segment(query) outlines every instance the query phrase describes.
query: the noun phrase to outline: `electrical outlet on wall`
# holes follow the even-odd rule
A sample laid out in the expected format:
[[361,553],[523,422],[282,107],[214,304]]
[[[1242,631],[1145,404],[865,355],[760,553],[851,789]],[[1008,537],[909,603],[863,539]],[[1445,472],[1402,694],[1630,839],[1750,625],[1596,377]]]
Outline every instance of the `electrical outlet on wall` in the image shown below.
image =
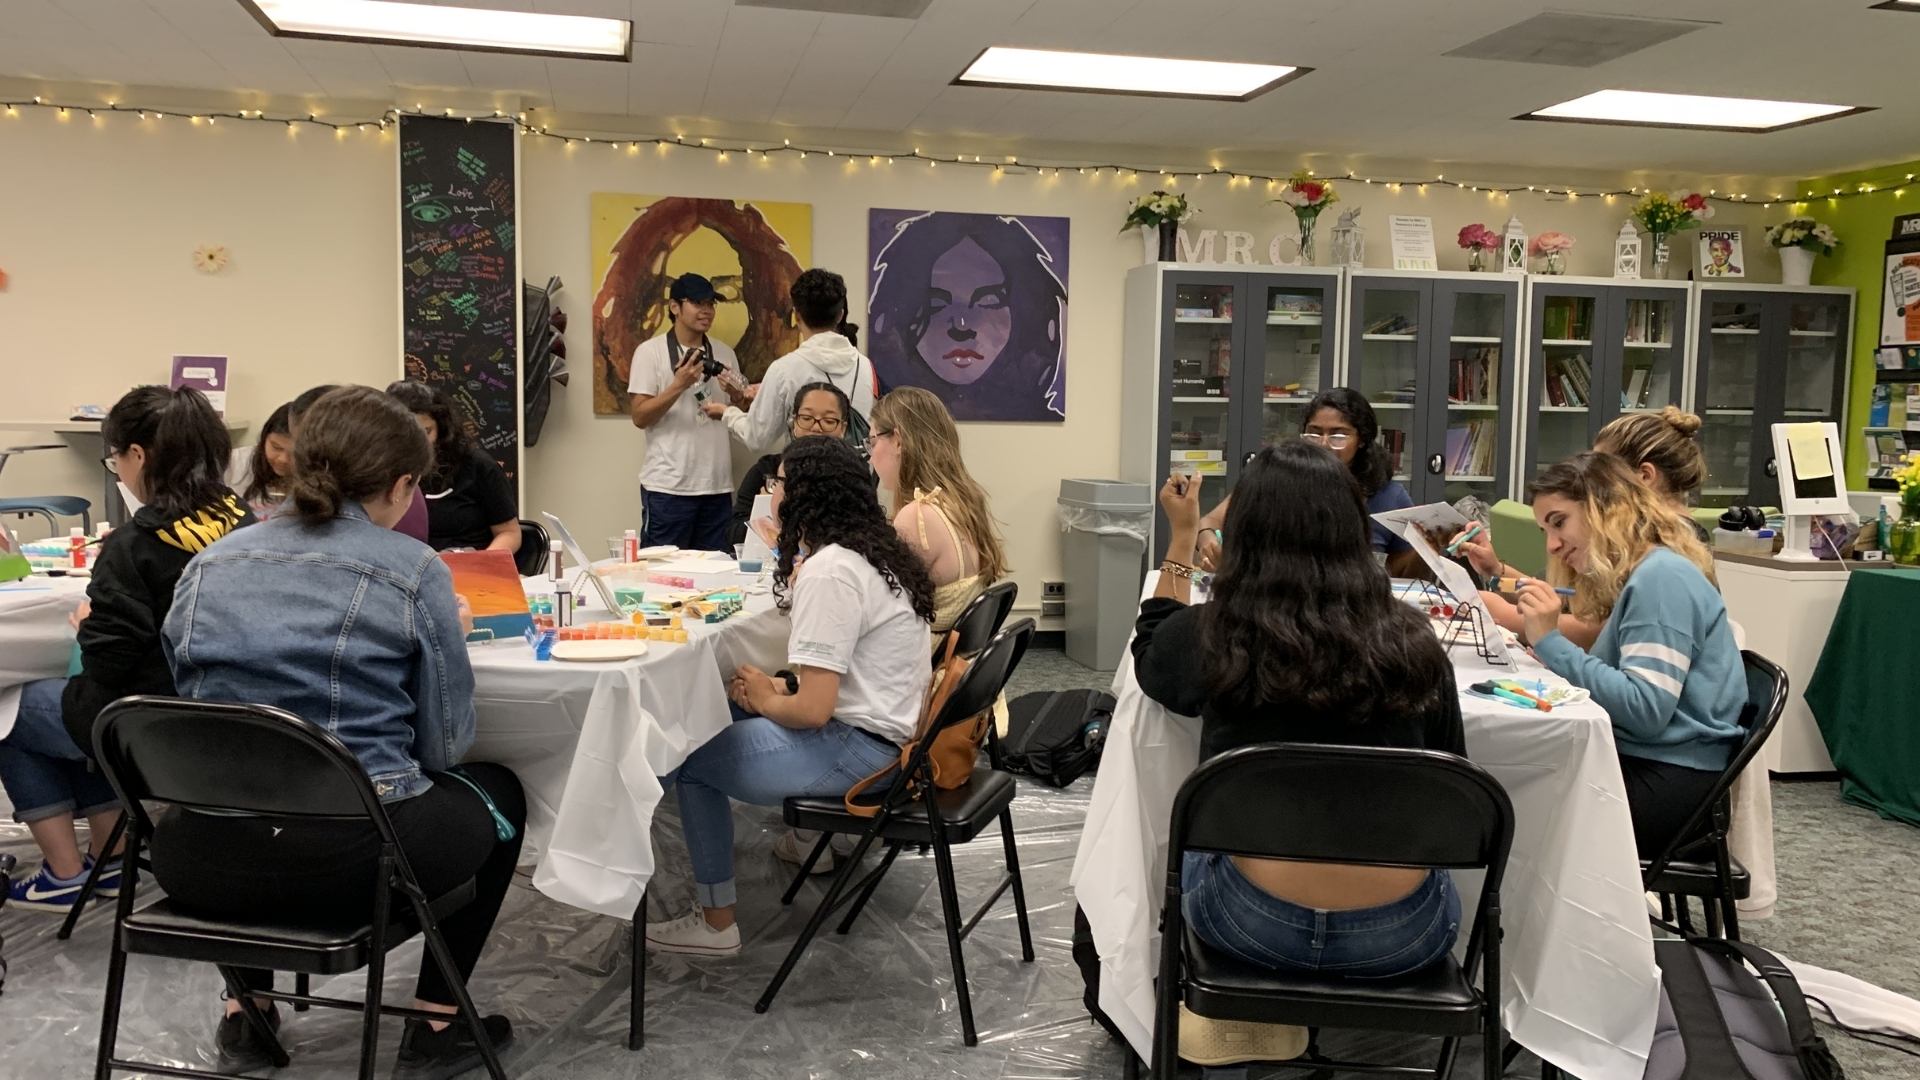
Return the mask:
[[1044,581],[1042,586],[1041,615],[1046,616],[1063,616],[1064,612],[1066,591],[1064,581]]

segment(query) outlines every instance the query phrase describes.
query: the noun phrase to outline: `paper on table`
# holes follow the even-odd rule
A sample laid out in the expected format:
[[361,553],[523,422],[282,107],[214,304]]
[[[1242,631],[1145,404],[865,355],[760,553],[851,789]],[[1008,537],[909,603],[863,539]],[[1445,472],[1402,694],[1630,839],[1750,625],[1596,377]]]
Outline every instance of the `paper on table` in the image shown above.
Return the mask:
[[1380,514],[1374,516],[1405,539],[1435,574],[1438,581],[1458,602],[1459,606],[1469,609],[1468,617],[1478,620],[1489,656],[1489,662],[1497,666],[1513,666],[1503,634],[1485,606],[1479,591],[1463,568],[1437,551],[1427,540],[1425,534],[1411,522],[1384,520],[1389,514]]
[[1469,524],[1469,520],[1449,503],[1436,502],[1428,504],[1403,508],[1371,514],[1372,518],[1393,531],[1399,532],[1398,524],[1410,523],[1421,527],[1431,533],[1449,537]]
[[1833,472],[1824,432],[1824,425],[1820,423],[1787,424],[1786,435],[1792,462],[1792,474],[1796,479],[1813,480],[1831,477]]

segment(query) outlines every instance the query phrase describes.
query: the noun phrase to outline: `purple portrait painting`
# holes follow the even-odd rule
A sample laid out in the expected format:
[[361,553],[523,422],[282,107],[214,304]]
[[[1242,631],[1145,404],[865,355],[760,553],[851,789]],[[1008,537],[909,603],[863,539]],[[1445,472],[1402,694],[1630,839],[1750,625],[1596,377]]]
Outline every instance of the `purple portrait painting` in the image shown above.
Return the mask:
[[1068,218],[872,209],[869,221],[871,255],[867,344],[882,387],[919,386],[938,394],[957,421],[1059,421],[1064,419],[1069,222]]

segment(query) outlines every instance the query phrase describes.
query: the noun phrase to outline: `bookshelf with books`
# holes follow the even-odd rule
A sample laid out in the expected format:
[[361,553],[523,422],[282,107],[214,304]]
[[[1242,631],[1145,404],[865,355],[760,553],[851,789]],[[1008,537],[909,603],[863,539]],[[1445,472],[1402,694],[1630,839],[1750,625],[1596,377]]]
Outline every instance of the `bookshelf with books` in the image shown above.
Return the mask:
[[[1229,492],[1245,459],[1265,443],[1298,433],[1310,398],[1333,383],[1341,272],[1330,268],[1274,268],[1270,271],[1194,264],[1157,263],[1128,271],[1123,346],[1121,479],[1158,486],[1174,469],[1203,476],[1202,503],[1209,509]],[[1156,512],[1155,532],[1161,536],[1164,523]]]
[[1854,291],[1846,288],[1717,283],[1700,285],[1693,408],[1702,418],[1701,442],[1707,461],[1707,478],[1700,493],[1700,505],[1778,505],[1779,493],[1773,452],[1772,425],[1782,422],[1844,422]]
[[1373,405],[1396,478],[1417,502],[1451,501],[1471,493],[1490,503],[1509,494],[1512,403],[1519,333],[1520,279],[1492,275],[1380,271],[1355,271],[1349,275],[1345,382],[1365,395]]
[[1529,330],[1525,424],[1520,457],[1523,481],[1556,462],[1590,447],[1600,428],[1624,411],[1656,410],[1668,404],[1681,404],[1687,383],[1687,326],[1692,288],[1688,283],[1543,276],[1529,278]]

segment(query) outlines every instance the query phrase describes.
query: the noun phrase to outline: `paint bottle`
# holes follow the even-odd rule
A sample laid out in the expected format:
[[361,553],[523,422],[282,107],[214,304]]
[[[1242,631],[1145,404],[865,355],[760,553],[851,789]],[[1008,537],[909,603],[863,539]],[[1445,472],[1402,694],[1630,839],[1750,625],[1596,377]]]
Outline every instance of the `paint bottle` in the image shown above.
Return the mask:
[[639,541],[637,530],[629,529],[624,531],[624,562],[630,564],[638,562]]
[[72,569],[84,569],[87,564],[87,541],[83,528],[79,526],[70,527],[69,540],[69,547],[70,565]]
[[564,572],[563,559],[563,543],[559,541],[550,541],[550,548],[549,567],[551,580],[557,582],[561,580]]
[[565,628],[573,626],[574,600],[569,582],[559,579],[555,584],[555,621],[557,627]]

